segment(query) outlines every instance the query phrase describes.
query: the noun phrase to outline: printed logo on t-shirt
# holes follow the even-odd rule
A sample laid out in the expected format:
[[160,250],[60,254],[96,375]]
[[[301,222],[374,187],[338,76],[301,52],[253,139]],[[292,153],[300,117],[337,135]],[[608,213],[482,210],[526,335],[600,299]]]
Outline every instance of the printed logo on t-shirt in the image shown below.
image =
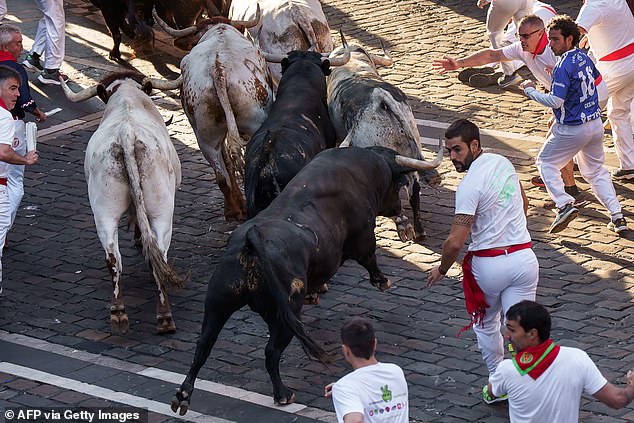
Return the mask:
[[381,415],[385,413],[392,413],[396,412],[398,414],[401,410],[406,408],[407,404],[406,402],[400,402],[393,405],[378,408],[378,407],[368,410],[367,411],[367,415],[371,417],[377,415]]
[[388,385],[383,386],[380,388],[382,393],[382,397],[383,401],[388,402],[392,400],[392,392],[389,390]]
[[14,138],[12,144],[12,146],[14,149],[18,147],[20,142],[21,141],[17,138]]

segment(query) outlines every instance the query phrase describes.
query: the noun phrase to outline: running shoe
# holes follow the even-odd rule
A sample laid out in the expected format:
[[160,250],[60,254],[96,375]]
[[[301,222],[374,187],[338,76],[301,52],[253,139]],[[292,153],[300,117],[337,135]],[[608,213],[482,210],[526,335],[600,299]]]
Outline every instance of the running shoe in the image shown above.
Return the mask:
[[608,229],[609,229],[618,234],[619,236],[629,231],[625,218],[621,218],[615,219],[608,223]]
[[491,74],[495,73],[495,69],[493,67],[489,67],[477,68],[472,67],[470,68],[466,68],[459,72],[458,76],[457,76],[460,81],[465,84],[469,84],[470,77],[476,74]]
[[59,79],[60,77],[64,79],[65,82],[68,81],[68,77],[57,70],[58,69],[51,71],[46,69],[42,71],[38,77],[38,79],[41,83],[49,85],[61,85]]
[[480,88],[497,85],[499,79],[505,75],[501,72],[494,72],[496,73],[489,74],[477,73],[473,75],[469,78],[469,85],[473,87]]
[[560,232],[566,228],[571,221],[575,219],[578,215],[578,208],[574,207],[573,203],[569,203],[564,206],[558,209],[557,215],[550,228],[548,233],[556,233]]
[[43,65],[42,65],[38,54],[27,54],[26,59],[22,63],[25,67],[33,71],[43,71],[44,69]]
[[627,180],[634,179],[634,169],[625,170],[627,169],[625,169],[619,168],[611,172],[612,179],[617,180]]
[[497,82],[500,87],[503,88],[507,88],[514,85],[517,85],[522,82],[523,78],[521,76],[514,73],[514,74],[508,75],[504,75],[504,76],[499,78]]
[[545,187],[545,184],[540,176],[534,176],[536,177],[532,177],[531,180],[532,185],[542,188]]

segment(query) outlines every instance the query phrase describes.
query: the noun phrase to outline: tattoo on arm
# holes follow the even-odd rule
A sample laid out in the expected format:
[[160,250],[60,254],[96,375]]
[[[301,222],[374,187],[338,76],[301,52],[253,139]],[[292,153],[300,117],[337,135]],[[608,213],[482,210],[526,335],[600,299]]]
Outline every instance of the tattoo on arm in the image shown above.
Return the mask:
[[464,214],[456,214],[454,217],[453,224],[459,226],[463,226],[469,228],[472,226],[473,222],[473,216]]

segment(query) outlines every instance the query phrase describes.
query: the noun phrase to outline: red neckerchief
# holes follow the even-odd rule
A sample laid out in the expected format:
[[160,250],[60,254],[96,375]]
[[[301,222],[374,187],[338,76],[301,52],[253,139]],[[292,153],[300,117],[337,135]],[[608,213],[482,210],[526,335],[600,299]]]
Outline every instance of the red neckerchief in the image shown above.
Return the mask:
[[0,61],[17,61],[16,59],[12,54],[7,51],[0,50]]
[[543,53],[548,45],[548,38],[546,34],[545,30],[544,30],[541,37],[539,42],[532,57],[534,60],[536,56]]
[[458,332],[457,338],[465,331],[470,329],[475,325],[480,324],[483,328],[483,319],[486,314],[486,310],[489,306],[486,302],[483,291],[477,283],[471,269],[472,256],[489,257],[493,257],[513,253],[513,252],[532,247],[531,241],[523,244],[519,244],[511,246],[507,249],[487,249],[475,251],[468,251],[464,257],[462,262],[463,278],[463,288],[466,308],[470,317],[470,323]]
[[8,108],[2,99],[0,97],[0,107],[5,108],[3,109],[8,110]]
[[513,360],[513,362],[516,368],[523,377],[526,373],[535,380],[545,372],[553,362],[561,349],[550,339],[536,346],[527,348],[517,353]]

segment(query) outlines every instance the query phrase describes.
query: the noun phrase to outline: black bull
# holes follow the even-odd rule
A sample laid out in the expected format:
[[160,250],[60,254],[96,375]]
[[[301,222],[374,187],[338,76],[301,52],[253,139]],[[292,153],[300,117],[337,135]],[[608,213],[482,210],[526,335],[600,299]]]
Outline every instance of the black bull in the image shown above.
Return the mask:
[[229,239],[225,254],[211,276],[205,301],[205,315],[192,366],[171,404],[173,412],[179,409],[181,415],[187,411],[197,374],[209,355],[224,324],[235,311],[248,304],[250,308],[260,314],[268,325],[270,337],[265,349],[266,368],[272,381],[275,401],[280,404],[292,404],[296,395],[282,383],[279,371],[280,356],[295,335],[309,356],[325,362],[330,358],[325,352],[305,331],[299,317],[305,295],[315,291],[332,277],[345,260],[354,259],[369,272],[371,284],[382,290],[389,288],[391,283],[378,267],[376,255],[375,220],[377,215],[392,216],[400,209],[399,189],[408,182],[411,170],[396,164],[394,151],[383,147],[351,148],[331,149],[318,154],[287,186],[268,208],[236,229]]
[[247,205],[247,214],[250,219],[266,208],[298,172],[321,151],[335,146],[336,138],[335,131],[329,117],[326,96],[326,76],[330,74],[329,61],[322,61],[321,55],[315,52],[293,51],[282,62],[282,75],[275,100],[267,118],[253,136],[247,146],[245,158],[245,194]]

